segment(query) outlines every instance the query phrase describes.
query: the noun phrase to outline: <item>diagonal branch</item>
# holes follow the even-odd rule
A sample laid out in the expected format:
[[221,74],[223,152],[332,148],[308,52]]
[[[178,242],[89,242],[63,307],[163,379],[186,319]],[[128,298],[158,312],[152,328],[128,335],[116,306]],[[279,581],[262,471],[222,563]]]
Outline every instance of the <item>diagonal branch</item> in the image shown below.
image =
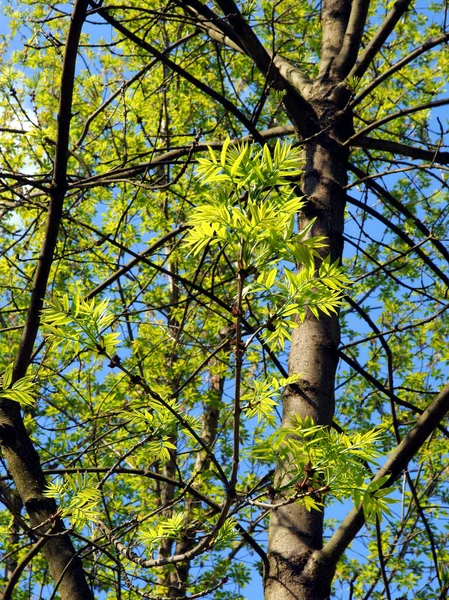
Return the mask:
[[426,41],[417,48],[379,75],[368,84],[359,95],[355,97],[351,104],[352,109],[358,104],[370,93],[384,81],[391,77],[395,73],[421,55],[434,47],[449,41],[449,33],[446,33],[436,38],[432,38]]
[[205,30],[212,39],[230,47],[234,50],[241,53],[245,53],[245,49],[241,47],[239,39],[232,28],[224,20],[219,17],[207,6],[203,4],[198,0],[180,0],[180,5],[196,19],[198,27]]
[[309,114],[310,108],[302,95],[307,96],[312,84],[311,80],[299,69],[280,56],[265,48],[250,25],[246,21],[233,0],[221,0],[219,4],[232,27],[228,25],[209,8],[197,0],[182,0],[182,4],[189,12],[202,15],[205,20],[203,22],[199,21],[199,26],[205,29],[212,39],[228,46],[239,52],[245,54],[252,59],[254,63],[267,80],[268,84],[279,90],[287,90],[286,103],[295,101]]
[[298,128],[300,135],[306,137],[316,134],[320,129],[314,111],[306,99],[310,92],[313,83],[302,71],[274,52],[266,49],[244,17],[233,0],[218,0],[218,3],[239,39],[247,54],[253,61],[256,66],[266,79],[269,85],[278,90],[286,90],[283,102],[287,112]]
[[[14,589],[18,583],[21,575],[26,568],[33,559],[40,551],[50,538],[47,537],[40,537],[37,542],[36,542],[22,559],[14,571],[3,593],[2,600],[13,600],[13,595]],[[51,528],[48,530],[51,531]]]
[[[401,326],[397,326],[385,331],[378,331],[380,332],[367,335],[364,338],[355,340],[348,343],[341,347],[341,350],[345,350],[352,347],[371,341],[380,337],[400,333],[412,329],[416,329],[436,319],[443,314],[449,309],[449,304],[444,304],[442,308],[428,317],[407,325]],[[348,298],[345,299],[352,305],[353,301]]]
[[[378,390],[398,405],[408,409],[416,414],[422,415],[425,411],[411,403],[400,398],[395,394],[386,388],[381,382],[367,371],[355,360],[341,350],[338,350],[339,358],[348,364],[352,369],[358,373],[367,381],[373,385]],[[442,425],[438,425],[438,429],[449,439],[449,432],[447,428]]]
[[[311,82],[309,78],[297,68],[292,65],[287,61],[267,50],[257,36],[253,29],[248,23],[233,0],[218,0],[219,6],[226,15],[227,19],[232,26],[246,52],[252,59],[257,67],[266,78],[273,81],[274,87],[278,89],[285,89],[285,82],[289,82],[296,90],[302,94],[306,93],[311,86]],[[308,109],[308,103],[304,104]],[[304,102],[301,96],[300,101]]]
[[[407,219],[414,223],[417,230],[421,232],[440,253],[443,258],[449,263],[449,252],[445,244],[435,237],[425,224],[416,216],[401,202],[397,200],[394,196],[375,181],[369,180],[365,180],[364,182],[367,187],[376,193],[377,196],[387,202],[397,213],[401,214]],[[359,178],[366,178],[368,174],[354,164],[350,164],[349,169]]]
[[449,98],[444,98],[439,100],[428,102],[423,104],[401,109],[373,122],[361,130],[344,142],[344,145],[353,145],[357,139],[364,136],[371,131],[378,128],[387,123],[395,119],[403,117],[413,113],[438,107],[449,105]]
[[160,248],[164,247],[172,238],[188,229],[188,225],[182,225],[167,233],[152,244],[145,250],[133,258],[125,265],[117,270],[110,276],[84,297],[87,300],[91,299],[100,293],[124,275],[146,257],[150,256],[156,252]]
[[198,79],[179,65],[173,61],[167,56],[145,40],[142,39],[116,19],[105,8],[101,8],[92,0],[88,1],[102,18],[131,41],[148,52],[156,58],[163,64],[192,84],[197,88],[219,103],[239,120],[254,137],[258,142],[263,143],[258,131],[251,122],[232,102],[209,86]]
[[409,7],[411,0],[397,0],[372,39],[368,44],[357,62],[349,73],[348,78],[358,78],[362,77],[375,57],[382,47],[384,43],[394,29],[401,17],[405,14]]
[[449,276],[445,274],[431,258],[418,246],[412,240],[403,230],[370,206],[348,195],[347,198],[349,203],[359,208],[374,217],[389,228],[394,233],[400,238],[411,248],[412,248],[421,259],[445,285],[449,287]]
[[[449,385],[446,385],[438,396],[426,409],[413,428],[403,439],[387,460],[385,464],[376,474],[373,479],[375,481],[388,474],[389,478],[383,487],[391,486],[401,475],[403,471],[407,468],[408,464],[419,451],[429,437],[436,429],[449,410]],[[323,548],[316,553],[317,560],[334,566],[365,523],[363,508],[359,506],[351,511]]]
[[[210,147],[215,150],[220,150],[223,146],[223,141],[212,140],[209,142],[190,146],[186,146],[168,151],[147,162],[139,163],[133,166],[128,166],[121,168],[115,168],[103,173],[79,180],[69,184],[69,189],[78,189],[110,184],[110,183],[125,180],[146,173],[149,169],[158,168],[165,164],[175,164],[179,163],[178,159],[187,155],[206,151]],[[253,135],[242,136],[231,140],[230,145],[234,145],[263,140],[263,144],[271,139],[275,139],[286,136],[294,135],[295,131],[293,125],[287,125],[283,126],[277,126],[258,133],[258,139],[256,140]],[[139,155],[139,158],[149,155],[153,155],[155,151],[150,151]],[[33,185],[28,182],[23,185]]]

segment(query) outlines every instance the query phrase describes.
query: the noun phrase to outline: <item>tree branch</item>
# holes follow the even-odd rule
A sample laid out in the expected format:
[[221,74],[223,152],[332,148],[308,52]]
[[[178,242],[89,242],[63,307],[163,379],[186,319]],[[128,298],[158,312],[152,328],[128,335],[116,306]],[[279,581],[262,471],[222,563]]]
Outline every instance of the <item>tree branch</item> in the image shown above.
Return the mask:
[[299,69],[273,51],[266,50],[252,28],[246,21],[233,0],[218,0],[218,4],[225,14],[227,19],[232,26],[247,54],[253,61],[256,66],[266,79],[267,84],[278,90],[286,90],[283,102],[286,110],[296,127],[300,136],[307,137],[318,133],[319,129],[317,118],[311,106],[307,101],[312,85],[311,80]]
[[377,219],[386,226],[399,237],[409,246],[414,249],[416,253],[423,261],[445,285],[449,287],[449,278],[420,247],[416,245],[413,241],[403,230],[377,211],[372,208],[366,203],[364,203],[348,195],[347,197],[348,202],[359,208]]
[[198,0],[179,0],[184,9],[196,18],[198,27],[205,30],[211,38],[227,46],[240,53],[245,54],[245,49],[240,45],[240,41],[238,37],[230,26],[207,6],[203,4]]
[[362,77],[377,54],[378,53],[398,22],[408,9],[412,0],[397,0],[385,19],[378,29],[376,33],[367,46],[357,62],[349,73],[348,78],[358,78]]
[[[446,246],[441,241],[437,239],[422,221],[412,213],[408,209],[403,203],[398,201],[391,193],[386,190],[378,183],[372,180],[365,180],[365,185],[376,193],[379,197],[384,199],[396,211],[401,214],[407,219],[413,222],[417,230],[421,232],[440,253],[449,265],[449,252]],[[354,164],[349,164],[349,169],[358,177],[363,178],[367,177],[368,174]]]
[[[355,360],[341,350],[338,351],[340,359],[347,363],[352,369],[358,373],[382,393],[386,395],[390,400],[395,402],[398,405],[411,410],[414,414],[422,415],[425,411],[415,405],[400,398],[395,394],[387,389],[381,382],[367,371]],[[449,439],[449,430],[442,425],[438,425],[438,429]]]
[[334,62],[333,69],[339,79],[344,78],[353,66],[356,61],[367,17],[370,1],[368,0],[353,0],[352,2],[350,15],[342,46],[340,51]]
[[[257,67],[261,72],[269,81],[273,78],[273,86],[277,89],[284,89],[286,81],[293,86],[298,93],[302,94],[306,93],[312,83],[308,77],[297,68],[292,65],[287,61],[267,50],[257,36],[252,27],[248,24],[233,0],[217,0],[220,7],[226,15],[227,19],[232,26],[238,37],[248,56],[251,57]],[[309,111],[308,105],[301,96],[300,99]]]
[[427,51],[438,45],[445,43],[449,40],[449,32],[436,38],[433,38],[425,42],[413,51],[393,65],[369,83],[365,89],[357,96],[354,99],[351,103],[351,109],[357,105],[372,91],[385,80],[391,77],[396,72]]
[[[111,102],[120,95],[134,83],[138,80],[158,62],[156,58],[137,72],[136,74],[126,81],[87,118],[84,124],[80,137],[74,145],[75,149],[81,145],[89,130],[90,125],[97,116],[106,109]],[[173,50],[196,35],[196,33],[190,33],[175,42],[163,50],[163,54],[168,54]]]
[[[105,173],[82,179],[73,183],[69,184],[69,189],[80,189],[103,185],[127,179],[146,172],[150,169],[155,168],[159,168],[165,164],[174,164],[178,163],[178,159],[187,155],[206,151],[210,147],[215,150],[220,150],[224,142],[212,140],[210,142],[188,146],[171,150],[160,155],[150,161],[118,169],[112,169]],[[257,140],[251,135],[245,136],[231,140],[230,146],[262,140],[265,144],[268,140],[295,134],[295,129],[292,124],[283,126],[278,126],[258,133],[258,139]],[[141,158],[147,154],[153,155],[154,151],[140,155]]]
[[2,600],[11,600],[13,597],[13,593],[22,573],[27,566],[33,559],[43,547],[49,539],[48,537],[40,537],[37,542],[33,545],[17,566],[13,573],[3,593]]
[[[391,454],[385,464],[374,476],[373,481],[377,480],[384,476],[390,476],[383,487],[389,487],[397,480],[413,458],[418,452],[429,437],[436,429],[449,410],[449,385],[446,385],[436,399],[429,405],[410,432],[406,435],[398,446]],[[362,507],[356,507],[351,511],[323,548],[315,553],[319,562],[326,563],[334,566],[365,523],[365,519]]]
[[[408,325],[402,326],[398,326],[385,331],[379,331],[379,333],[374,333],[363,338],[358,340],[352,341],[341,348],[341,350],[345,350],[356,345],[368,342],[378,338],[381,336],[391,335],[396,333],[400,333],[412,329],[416,329],[423,325],[428,323],[434,320],[449,309],[449,304],[445,304],[441,309],[432,315],[428,317],[415,322]],[[346,298],[347,301],[352,305],[353,301]]]
[[436,148],[433,150],[428,150],[412,146],[389,140],[361,136],[351,142],[351,146],[356,147],[383,151],[394,154],[398,154],[409,157],[416,160],[423,160],[439,164],[445,165],[449,164],[449,152],[441,151]]
[[149,43],[146,40],[142,39],[112,16],[109,13],[105,8],[101,8],[93,0],[89,0],[90,4],[101,17],[118,31],[124,35],[138,46],[145,50],[155,57],[163,64],[192,84],[197,88],[219,103],[239,120],[253,136],[256,141],[264,143],[259,133],[248,118],[229,100],[206,84],[202,82]]
[[75,70],[79,40],[87,9],[87,0],[78,0],[75,4],[67,39],[61,78],[61,83],[57,124],[57,133],[52,181],[49,192],[50,196],[47,225],[44,241],[35,277],[24,330],[15,362],[13,379],[16,380],[24,376],[27,370],[40,322],[40,316],[59,231],[59,226],[61,221],[63,204],[68,185],[67,180],[67,165],[69,153],[69,139]]
[[359,131],[349,139],[345,141],[343,145],[353,145],[357,139],[364,136],[371,131],[379,128],[383,125],[395,119],[400,118],[413,113],[434,108],[437,107],[449,105],[449,98],[445,98],[439,100],[428,102],[423,104],[402,109],[399,110],[373,122],[369,125]]
[[87,300],[91,299],[100,293],[105,289],[111,285],[145,258],[151,255],[170,241],[174,237],[179,234],[188,229],[188,225],[181,225],[163,236],[142,252],[129,261],[128,263],[119,269],[85,296],[86,301]]
[[[18,403],[7,400],[0,400],[0,443],[10,471],[30,518],[31,527],[36,527],[50,519],[54,519],[54,532],[58,535],[47,541],[43,549],[54,582],[61,580],[59,592],[63,600],[88,600],[94,598],[87,584],[81,562],[76,553],[60,518],[55,516],[57,510],[55,500],[42,496],[46,484],[38,454],[25,428]],[[13,380],[17,380],[25,375],[29,365],[40,322],[40,315],[57,242],[67,184],[66,172],[69,153],[69,139],[76,60],[81,32],[87,14],[87,0],[77,0],[74,6],[66,42],[61,79],[56,146],[46,232],[35,276],[24,329],[14,365]]]

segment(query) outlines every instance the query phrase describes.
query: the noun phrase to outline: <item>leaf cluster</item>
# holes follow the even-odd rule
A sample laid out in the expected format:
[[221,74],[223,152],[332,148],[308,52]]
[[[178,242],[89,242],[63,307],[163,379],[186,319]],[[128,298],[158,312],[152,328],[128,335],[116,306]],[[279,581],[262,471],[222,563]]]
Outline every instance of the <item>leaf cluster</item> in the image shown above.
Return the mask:
[[[197,169],[203,192],[203,201],[196,206],[189,219],[190,229],[184,243],[196,254],[208,247],[218,245],[236,266],[238,275],[248,282],[243,291],[243,298],[261,298],[265,309],[264,337],[268,343],[283,348],[286,340],[291,339],[289,331],[298,325],[291,317],[296,317],[303,322],[308,308],[313,315],[336,313],[349,281],[338,263],[331,263],[329,257],[322,259],[320,252],[326,245],[324,237],[312,236],[314,218],[297,232],[295,224],[298,213],[304,208],[306,200],[298,195],[294,180],[301,172],[299,154],[290,144],[277,141],[272,152],[267,144],[259,152],[247,144],[233,145],[227,137],[219,156],[209,147],[210,158],[199,158]],[[296,273],[285,265],[294,261],[297,269]]]
[[82,351],[88,351],[92,353],[112,357],[118,342],[119,333],[111,332],[105,333],[116,318],[106,310],[110,301],[106,299],[98,303],[94,300],[86,301],[77,292],[71,303],[68,295],[48,301],[42,312],[42,324],[48,340],[57,344],[63,350],[68,350],[73,354],[77,354]]
[[87,525],[93,525],[99,518],[101,513],[100,508],[101,494],[92,479],[86,475],[82,474],[77,474],[73,476],[66,475],[61,479],[48,483],[43,495],[49,498],[54,498],[60,506],[59,510],[62,518],[69,517],[72,527],[80,530]]
[[303,421],[297,416],[292,425],[279,428],[264,440],[259,440],[249,453],[252,458],[262,462],[271,462],[278,458],[281,473],[274,489],[277,494],[294,494],[296,489],[298,500],[304,503],[307,509],[319,509],[322,492],[340,501],[351,498],[356,506],[362,503],[366,518],[370,520],[375,514],[380,520],[383,514],[391,514],[387,506],[397,500],[385,497],[393,492],[394,488],[384,486],[388,480],[388,476],[371,481],[372,473],[370,465],[377,467],[381,452],[378,445],[384,435],[381,428],[376,428],[364,433],[347,434],[338,432],[328,427],[314,425],[310,417]]
[[13,373],[13,365],[11,364],[4,370],[0,384],[0,397],[15,401],[24,406],[33,406],[35,402],[37,393],[37,384],[32,375],[27,375],[19,379],[12,383]]

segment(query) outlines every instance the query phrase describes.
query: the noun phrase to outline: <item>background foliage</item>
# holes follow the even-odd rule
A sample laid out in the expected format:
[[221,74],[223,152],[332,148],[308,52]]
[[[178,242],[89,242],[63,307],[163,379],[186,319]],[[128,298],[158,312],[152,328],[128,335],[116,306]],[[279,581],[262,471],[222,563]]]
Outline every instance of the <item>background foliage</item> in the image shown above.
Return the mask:
[[[298,188],[305,163],[280,90],[270,85],[231,36],[223,43],[222,30],[197,2],[90,2],[76,57],[66,177],[58,181],[63,74],[72,6],[33,1],[1,4],[10,29],[1,35],[0,126],[0,369],[3,373],[2,397],[20,404],[26,426],[47,478],[46,497],[56,499],[95,593],[104,598],[177,597],[245,598],[244,587],[263,568],[271,503],[300,501],[309,509],[326,508],[325,538],[332,536],[349,504],[362,502],[368,522],[338,565],[333,586],[335,598],[445,598],[448,590],[447,429],[442,421],[393,487],[387,476],[371,483],[372,472],[391,454],[447,381],[448,283],[447,123],[445,110],[448,61],[445,2],[411,4],[365,72],[346,81],[356,129],[345,145],[351,149],[342,269],[328,258],[316,268],[328,240],[312,234],[313,222],[295,218],[307,211],[307,200]],[[302,376],[286,372],[291,333],[309,311],[320,318],[338,311],[342,328],[333,430],[323,429],[304,419],[281,428],[281,394]],[[320,2],[240,2],[239,9],[265,46],[315,78],[322,50]],[[45,597],[52,582],[42,555],[25,556],[38,539],[2,457],[0,491],[4,590],[19,568],[14,598]],[[35,274],[44,262],[49,233],[49,205],[60,192],[64,200],[42,311],[29,300],[37,297]],[[361,45],[366,47],[395,3],[372,1]],[[26,333],[43,316],[26,365],[17,363]],[[275,463],[284,467],[284,479],[273,480]]]

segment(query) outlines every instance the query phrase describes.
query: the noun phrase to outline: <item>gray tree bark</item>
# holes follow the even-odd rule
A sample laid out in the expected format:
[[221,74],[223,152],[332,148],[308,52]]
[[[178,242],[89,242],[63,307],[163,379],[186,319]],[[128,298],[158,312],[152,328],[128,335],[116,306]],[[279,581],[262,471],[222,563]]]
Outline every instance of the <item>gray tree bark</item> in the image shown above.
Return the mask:
[[[266,579],[266,600],[289,600],[294,599],[321,600],[329,597],[333,570],[323,573],[310,557],[312,552],[322,548],[323,513],[316,511],[309,512],[300,505],[293,503],[279,508],[272,513],[270,522],[268,556],[270,563],[270,571]],[[290,386],[285,393],[283,403],[283,425],[289,425],[296,414],[303,419],[310,415],[316,424],[330,425],[334,412],[334,386],[340,336],[338,317],[322,318],[318,321],[310,312],[303,323],[293,331],[289,362],[289,374],[301,374],[301,380],[294,386]],[[348,153],[339,143],[337,128],[331,128],[329,132],[321,135],[307,145],[305,152],[306,161],[303,185],[304,192],[307,196],[307,207],[300,224],[305,225],[307,220],[317,218],[311,234],[325,236],[328,240],[328,247],[323,250],[323,255],[330,253],[333,261],[341,259],[343,247],[342,240]],[[339,128],[351,131],[351,120],[347,117]],[[315,104],[318,115],[321,108],[318,100]],[[337,114],[339,106],[335,106],[332,111]]]
[[[303,141],[305,161],[302,190],[307,199],[306,209],[300,218],[300,228],[316,218],[310,235],[326,237],[328,246],[322,250],[322,258],[330,254],[332,261],[341,261],[343,249],[343,233],[348,163],[348,152],[341,142],[349,138],[353,129],[352,116],[346,109],[349,98],[349,91],[339,85],[346,62],[342,56],[337,69],[333,67],[337,57],[343,51],[351,13],[351,3],[347,0],[323,2],[322,26],[323,34],[320,74],[318,80],[307,89],[300,90],[308,104],[309,116],[305,121],[303,107],[299,115],[293,99],[287,99],[286,106],[295,127]],[[265,580],[265,600],[324,600],[329,598],[334,569],[316,558],[322,547],[323,525],[323,512],[307,510],[299,504],[292,503],[272,511],[269,532],[268,557],[270,568]],[[339,316],[316,319],[310,312],[303,323],[293,331],[289,362],[289,374],[301,374],[301,381],[286,390],[283,401],[283,425],[289,425],[294,417],[312,417],[315,424],[330,425],[334,414],[334,387],[340,337]],[[277,477],[282,476],[282,467],[278,467]]]

